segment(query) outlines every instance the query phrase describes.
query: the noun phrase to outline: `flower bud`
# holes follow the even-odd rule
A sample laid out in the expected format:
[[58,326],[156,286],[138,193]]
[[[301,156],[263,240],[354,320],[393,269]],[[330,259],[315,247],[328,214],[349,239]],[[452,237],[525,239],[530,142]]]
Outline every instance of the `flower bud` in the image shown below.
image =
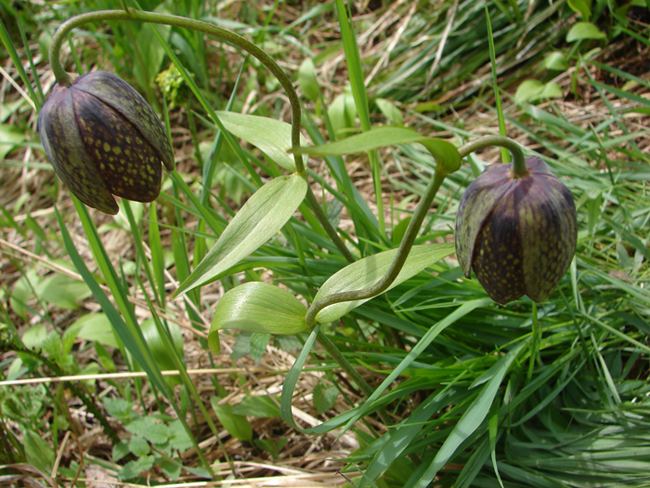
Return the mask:
[[57,174],[75,196],[85,204],[108,214],[116,214],[119,209],[113,195],[140,202],[149,202],[154,200],[160,192],[162,173],[161,160],[169,171],[174,170],[174,154],[164,127],[147,102],[127,83],[113,74],[101,70],[80,77],[68,86],[55,85],[50,96],[41,109],[38,121],[38,130],[47,156]]
[[536,302],[541,302],[553,291],[567,270],[575,253],[577,238],[577,223],[576,210],[571,193],[540,158],[535,156],[526,158],[527,174],[516,177],[512,172],[511,164],[492,164],[474,181],[469,185],[460,202],[456,220],[455,240],[457,255],[464,275],[469,279],[471,268],[475,271],[477,278],[492,299],[501,304],[505,304],[518,298],[525,294]]

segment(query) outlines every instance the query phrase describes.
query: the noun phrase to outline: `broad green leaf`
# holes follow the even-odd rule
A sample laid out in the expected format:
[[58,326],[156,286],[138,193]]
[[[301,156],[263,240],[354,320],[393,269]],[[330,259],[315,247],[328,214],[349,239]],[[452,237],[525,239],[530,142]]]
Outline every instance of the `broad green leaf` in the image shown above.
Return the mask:
[[[291,124],[271,118],[225,111],[218,111],[217,115],[228,131],[258,148],[267,155],[282,168],[292,172],[296,170],[293,156],[287,152],[292,148]],[[306,144],[306,140],[301,136],[301,145]]]
[[403,117],[401,112],[397,106],[392,102],[385,99],[379,98],[374,101],[384,116],[395,125],[400,126],[404,125],[403,121]]
[[220,422],[227,431],[234,437],[241,440],[251,441],[253,433],[251,424],[248,421],[245,416],[233,414],[233,406],[228,404],[220,405],[217,403],[221,400],[218,396],[214,396],[210,399],[213,408]]
[[218,302],[214,312],[214,316],[210,329],[208,341],[209,347],[218,354],[218,343],[216,337],[220,329],[228,328],[263,334],[296,334],[306,330],[305,320],[306,308],[297,298],[287,291],[267,283],[259,282],[249,282],[229,290]]
[[561,71],[568,70],[569,66],[565,56],[562,52],[556,51],[546,56],[542,63],[542,65],[545,69],[557,71]]
[[253,333],[251,337],[250,344],[250,349],[251,357],[255,360],[256,364],[260,361],[266,351],[271,336],[267,333]]
[[569,7],[577,13],[586,21],[590,21],[591,11],[591,0],[567,0]]
[[304,96],[309,100],[313,101],[317,100],[320,94],[320,90],[318,84],[315,73],[315,68],[313,60],[311,58],[307,58],[301,63],[298,74],[298,84]]
[[[154,319],[150,318],[141,322],[140,327],[144,338],[158,367],[161,371],[170,370],[177,370],[177,366],[171,355],[175,353],[178,358],[183,358],[183,337],[179,325],[174,322],[168,321],[167,326],[174,346],[175,352],[168,350],[165,342],[159,332]],[[179,376],[166,376],[165,379],[170,386],[181,384],[182,382]]]
[[193,446],[192,441],[185,430],[180,420],[175,420],[169,424],[169,433],[170,447],[177,449],[182,453]]
[[538,80],[534,79],[527,79],[522,82],[517,88],[515,95],[515,100],[520,103],[527,102],[534,100],[539,99],[542,92],[544,88],[544,83]]
[[54,452],[48,443],[40,437],[41,436],[29,429],[25,429],[23,436],[23,442],[25,455],[29,464],[38,469],[41,473],[50,475],[53,467],[55,456]]
[[302,176],[295,174],[273,179],[257,191],[246,203],[231,221],[212,248],[191,274],[179,287],[175,294],[177,297],[196,287],[203,285],[253,252],[278,232],[290,218],[303,200],[307,191],[307,180]]
[[76,337],[100,343],[104,346],[109,346],[114,348],[118,348],[118,343],[109,319],[104,313],[97,313],[83,316],[72,324],[69,328],[80,327]]
[[601,40],[606,38],[606,34],[599,30],[597,26],[589,22],[579,22],[572,26],[572,27],[567,35],[566,40],[567,42],[571,42],[583,40]]
[[420,142],[427,138],[410,129],[393,127],[378,127],[367,131],[347,138],[343,140],[323,145],[297,148],[292,151],[294,152],[316,156],[340,156],[348,154],[367,151],[393,145]]
[[125,426],[126,430],[132,433],[143,437],[152,443],[157,444],[162,444],[168,440],[169,436],[168,427],[162,423],[157,423],[153,417],[146,416],[138,418]]
[[86,299],[92,294],[89,288],[84,282],[62,274],[55,274],[44,279],[37,285],[36,290],[39,296],[47,302],[60,308],[70,310],[75,309],[79,309],[79,303]]
[[351,129],[355,126],[355,122],[357,115],[357,109],[353,97],[348,93],[339,94],[333,101],[328,108],[328,116],[331,122],[333,130],[339,140],[346,136],[347,129]]
[[142,437],[138,435],[133,435],[129,441],[128,445],[129,451],[133,453],[137,457],[141,457],[147,455],[150,451],[150,447],[148,442]]
[[333,407],[339,394],[339,390],[333,385],[326,385],[322,383],[318,383],[314,388],[313,393],[313,403],[318,415],[320,415],[329,410]]
[[155,460],[154,456],[148,455],[136,460],[130,461],[122,468],[118,476],[120,480],[126,480],[134,478],[144,471],[147,471],[152,468]]
[[[319,290],[315,297],[314,301],[339,292],[361,290],[373,285],[385,274],[397,253],[397,249],[393,249],[367,257],[347,266],[329,278]],[[413,246],[405,264],[395,280],[388,289],[391,289],[422,271],[431,265],[455,252],[454,244],[434,244]],[[317,322],[322,324],[335,321],[352,310],[370,299],[364,299],[330,305],[319,312],[316,318]]]
[[[407,486],[417,488],[426,488],[441,468],[445,466],[450,459],[454,455],[460,444],[479,428],[488,414],[503,379],[510,366],[522,349],[527,345],[527,341],[523,341],[510,351],[485,373],[481,377],[491,377],[472,404],[465,413],[452,432],[447,438],[424,474],[414,483],[407,483]],[[481,380],[480,377],[474,384]]]
[[257,396],[247,395],[239,405],[234,406],[232,412],[237,415],[270,418],[280,417],[280,408],[278,402],[270,396]]

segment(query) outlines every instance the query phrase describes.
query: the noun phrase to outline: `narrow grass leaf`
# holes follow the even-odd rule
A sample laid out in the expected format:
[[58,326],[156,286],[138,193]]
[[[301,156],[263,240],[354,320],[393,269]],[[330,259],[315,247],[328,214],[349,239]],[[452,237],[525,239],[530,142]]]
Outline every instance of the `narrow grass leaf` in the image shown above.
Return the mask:
[[275,178],[258,190],[246,203],[229,224],[213,247],[185,281],[179,287],[174,296],[177,297],[208,282],[225,270],[234,265],[257,249],[281,229],[293,214],[305,197],[307,190],[307,182],[303,176],[296,174],[287,176]]
[[317,324],[306,341],[298,357],[292,366],[283,383],[281,401],[281,418],[290,426],[298,431],[303,432],[303,429],[299,428],[294,419],[292,409],[292,399],[296,384],[302,369],[307,359],[320,330],[320,325]]
[[[315,300],[340,292],[361,290],[373,285],[386,273],[397,252],[397,248],[370,256],[347,266],[329,278],[323,285],[315,296]],[[395,280],[388,289],[391,289],[422,271],[436,262],[455,252],[454,244],[432,244],[428,245],[413,246],[411,251],[402,269]],[[364,299],[330,305],[319,312],[316,319],[320,323],[328,323],[336,320],[370,299]]]
[[[271,118],[225,111],[215,112],[227,130],[238,137],[257,147],[281,167],[288,171],[294,172],[296,171],[294,158],[287,152],[292,148],[291,137],[291,125],[285,122]],[[306,140],[301,134],[301,145],[306,144]]]
[[384,380],[375,390],[362,406],[355,410],[351,410],[314,428],[307,430],[310,433],[324,433],[336,428],[346,423],[345,430],[349,428],[364,415],[375,407],[375,402],[390,385],[418,358],[441,332],[460,319],[477,308],[493,303],[491,299],[487,298],[467,301],[434,325],[428,330],[400,363]]
[[406,484],[407,488],[426,488],[435,477],[441,468],[445,466],[455,453],[461,443],[479,428],[490,410],[493,401],[504,377],[510,366],[522,349],[528,344],[523,341],[510,351],[499,361],[492,377],[483,388],[476,399],[465,413],[452,432],[448,437],[423,475],[418,479]]

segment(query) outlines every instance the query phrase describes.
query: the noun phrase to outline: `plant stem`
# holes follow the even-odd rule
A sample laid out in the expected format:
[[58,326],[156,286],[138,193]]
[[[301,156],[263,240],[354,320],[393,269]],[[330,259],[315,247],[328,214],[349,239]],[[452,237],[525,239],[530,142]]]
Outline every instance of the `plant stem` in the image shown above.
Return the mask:
[[[336,246],[346,259],[350,264],[356,260],[350,251],[340,238],[338,234],[332,225],[324,226],[323,227]],[[316,198],[310,186],[308,186],[306,197],[307,201],[313,210],[316,216],[321,223],[324,221],[330,222]]]
[[[173,15],[142,11],[131,8],[126,8],[122,10],[108,10],[85,13],[71,18],[65,22],[58,28],[53,37],[49,53],[50,65],[59,85],[68,87],[74,80],[65,70],[60,62],[59,53],[69,31],[85,23],[92,22],[127,20],[162,24],[195,30],[215,37],[221,40],[232,44],[248,52],[256,58],[276,77],[286,93],[292,109],[292,124],[291,135],[293,147],[300,147],[301,111],[300,100],[291,81],[282,68],[263,50],[243,37],[210,23]],[[338,234],[320,208],[316,200],[308,198],[309,203],[321,224],[337,247],[349,261],[354,259]],[[304,174],[305,170],[302,155],[294,153],[294,160],[297,173]]]
[[462,146],[458,150],[462,160],[471,153],[484,148],[492,146],[497,146],[506,148],[513,154],[513,174],[517,177],[525,176],[528,172],[526,166],[524,153],[520,145],[511,139],[501,136],[486,136],[472,141]]
[[313,303],[308,310],[305,319],[307,326],[311,327],[315,324],[318,313],[326,307],[334,304],[349,301],[371,298],[384,292],[393,282],[401,270],[406,260],[426,215],[447,173],[436,170],[434,177],[427,187],[424,195],[416,208],[394,259],[389,268],[379,281],[370,287],[360,290],[336,293],[325,297]]
[[[333,342],[325,335],[321,329],[318,333],[317,340],[323,348],[341,367],[344,371],[361,389],[365,397],[368,398],[373,394],[374,390],[357,371],[345,357]],[[392,425],[393,423],[385,410],[379,409],[378,413],[385,425]]]

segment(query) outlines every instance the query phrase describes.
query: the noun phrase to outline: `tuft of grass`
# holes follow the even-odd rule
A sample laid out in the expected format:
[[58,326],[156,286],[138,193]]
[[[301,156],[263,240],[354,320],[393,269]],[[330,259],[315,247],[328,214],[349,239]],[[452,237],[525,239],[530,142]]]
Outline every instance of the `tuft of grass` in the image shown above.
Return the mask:
[[[245,281],[271,281],[310,303],[321,285],[347,263],[306,205],[266,244],[205,286],[173,301],[171,295],[196,266],[251,192],[283,171],[269,157],[226,132],[213,112],[223,108],[288,121],[290,108],[268,71],[229,46],[177,28],[153,30],[137,23],[96,24],[75,32],[63,57],[69,72],[111,69],[138,88],[162,115],[174,145],[179,172],[165,178],[163,194],[150,207],[126,203],[116,219],[86,209],[61,188],[45,159],[35,129],[36,110],[54,82],[44,54],[55,26],[70,16],[85,11],[123,7],[119,0],[56,4],[25,3],[21,11],[3,2],[0,36],[5,47],[0,98],[0,270],[0,462],[4,476],[30,476],[48,484],[82,484],[99,471],[118,482],[175,481],[182,484],[236,476],[260,487],[270,475],[288,487],[298,479],[318,487],[350,479],[358,486],[555,487],[646,486],[650,464],[648,411],[649,255],[647,228],[650,223],[647,34],[647,8],[633,6],[624,12],[597,1],[589,18],[607,39],[566,42],[566,33],[580,19],[567,2],[471,1],[356,3],[140,1],[143,10],[165,9],[230,28],[261,44],[292,74],[307,56],[313,58],[320,97],[304,101],[303,131],[317,145],[338,137],[328,110],[349,84],[356,113],[347,129],[355,132],[401,120],[407,127],[457,143],[503,130],[547,162],[573,193],[579,218],[578,249],[572,267],[548,301],[536,305],[525,297],[504,308],[491,302],[476,280],[465,280],[452,256],[320,329],[373,387],[369,400],[324,350],[309,351],[315,337],[222,333],[220,356],[208,352],[206,337],[215,306],[222,294]],[[307,176],[330,221],[338,228],[356,258],[396,247],[416,202],[432,176],[435,162],[419,146],[406,145],[361,155],[310,160]],[[446,179],[416,243],[451,241],[456,210],[464,189],[486,164],[499,160],[499,150],[486,150]],[[175,94],[161,89],[154,79],[173,65],[178,68],[184,89]],[[279,419],[282,387],[295,387],[291,407],[295,430]],[[523,97],[518,89],[526,79],[553,90]],[[553,52],[564,57],[566,69],[550,70],[543,60]],[[102,417],[119,433],[119,444],[101,433]],[[80,451],[74,439],[89,441],[93,450]],[[58,379],[74,382],[78,397]],[[93,415],[82,399],[95,398]],[[182,352],[174,344],[179,333],[183,339]],[[168,382],[170,368],[181,381]]]

